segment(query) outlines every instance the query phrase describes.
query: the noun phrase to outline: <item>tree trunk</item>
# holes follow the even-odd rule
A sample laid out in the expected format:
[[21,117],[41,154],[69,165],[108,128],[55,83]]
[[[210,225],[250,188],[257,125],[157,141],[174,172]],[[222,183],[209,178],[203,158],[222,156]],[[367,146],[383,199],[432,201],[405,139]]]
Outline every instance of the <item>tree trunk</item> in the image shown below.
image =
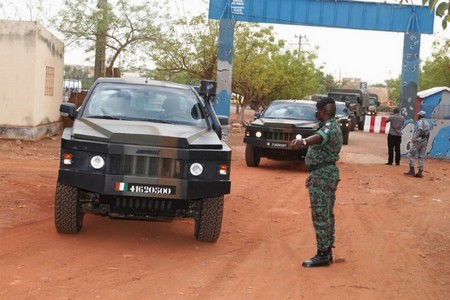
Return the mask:
[[[96,44],[95,59],[94,76],[94,80],[100,77],[104,77],[106,74],[106,69],[105,65],[106,57],[106,40],[107,26],[104,26],[106,21],[103,13],[103,20],[100,20],[97,26]],[[107,0],[98,0],[97,6],[101,11],[107,3]]]

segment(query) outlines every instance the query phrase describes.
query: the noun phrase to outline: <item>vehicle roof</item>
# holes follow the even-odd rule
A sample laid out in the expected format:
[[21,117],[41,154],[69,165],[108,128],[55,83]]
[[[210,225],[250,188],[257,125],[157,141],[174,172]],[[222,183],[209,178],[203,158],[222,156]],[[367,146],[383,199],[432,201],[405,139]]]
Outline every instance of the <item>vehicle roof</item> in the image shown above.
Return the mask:
[[185,89],[191,89],[191,87],[185,84],[176,83],[167,81],[163,81],[153,80],[147,78],[139,77],[124,77],[120,78],[112,77],[101,77],[103,78],[98,78],[96,82],[99,83],[110,83],[133,84],[139,84],[155,86],[159,86],[176,88]]

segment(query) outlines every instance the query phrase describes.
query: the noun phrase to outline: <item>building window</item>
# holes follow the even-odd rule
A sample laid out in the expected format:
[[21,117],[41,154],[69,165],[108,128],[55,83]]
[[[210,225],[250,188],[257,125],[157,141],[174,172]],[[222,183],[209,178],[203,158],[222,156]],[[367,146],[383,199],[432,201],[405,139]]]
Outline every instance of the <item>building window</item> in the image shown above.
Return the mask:
[[53,96],[54,94],[54,68],[52,67],[48,67],[47,65],[46,69],[45,90],[45,96]]

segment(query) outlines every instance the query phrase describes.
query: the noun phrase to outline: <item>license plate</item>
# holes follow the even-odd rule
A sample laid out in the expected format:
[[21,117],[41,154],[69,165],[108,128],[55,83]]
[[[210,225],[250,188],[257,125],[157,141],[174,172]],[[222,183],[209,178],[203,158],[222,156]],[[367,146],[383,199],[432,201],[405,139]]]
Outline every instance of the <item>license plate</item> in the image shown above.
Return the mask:
[[288,146],[286,145],[288,144],[284,143],[270,142],[269,144],[268,142],[269,146],[274,147],[281,148],[285,148]]
[[174,195],[176,192],[176,187],[172,186],[152,185],[139,184],[122,182],[116,182],[115,186],[115,190],[118,191],[124,192],[141,193],[146,193],[156,195]]

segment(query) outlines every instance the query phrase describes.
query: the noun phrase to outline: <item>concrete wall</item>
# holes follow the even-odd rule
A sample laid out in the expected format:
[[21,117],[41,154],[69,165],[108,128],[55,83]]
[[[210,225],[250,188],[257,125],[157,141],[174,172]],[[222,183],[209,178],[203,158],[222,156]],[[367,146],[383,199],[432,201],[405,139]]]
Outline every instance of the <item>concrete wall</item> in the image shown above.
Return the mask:
[[62,93],[64,44],[37,22],[0,20],[0,65],[2,69],[0,73],[0,139],[13,139],[36,140],[59,133],[62,128],[62,122],[60,121],[59,106],[62,100]]

